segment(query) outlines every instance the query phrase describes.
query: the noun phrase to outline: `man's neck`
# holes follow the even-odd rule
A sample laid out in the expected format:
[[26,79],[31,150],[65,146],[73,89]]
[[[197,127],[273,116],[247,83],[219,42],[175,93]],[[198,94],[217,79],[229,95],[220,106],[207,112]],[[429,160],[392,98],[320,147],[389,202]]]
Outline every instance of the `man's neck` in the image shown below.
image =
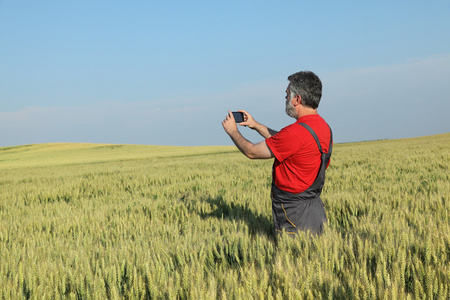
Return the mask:
[[298,119],[305,116],[310,115],[314,115],[318,114],[317,109],[308,108],[306,107],[301,107],[303,108],[299,109],[298,116],[297,120]]

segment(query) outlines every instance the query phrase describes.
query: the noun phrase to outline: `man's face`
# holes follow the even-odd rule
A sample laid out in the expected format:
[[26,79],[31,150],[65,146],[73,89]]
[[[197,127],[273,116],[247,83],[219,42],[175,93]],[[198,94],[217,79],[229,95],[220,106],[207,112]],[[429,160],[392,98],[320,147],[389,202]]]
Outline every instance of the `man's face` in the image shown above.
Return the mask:
[[289,84],[286,90],[286,95],[285,100],[286,98],[286,104],[285,111],[288,116],[293,118],[296,119],[297,119],[296,113],[293,105],[292,105],[290,89],[289,86],[291,85]]

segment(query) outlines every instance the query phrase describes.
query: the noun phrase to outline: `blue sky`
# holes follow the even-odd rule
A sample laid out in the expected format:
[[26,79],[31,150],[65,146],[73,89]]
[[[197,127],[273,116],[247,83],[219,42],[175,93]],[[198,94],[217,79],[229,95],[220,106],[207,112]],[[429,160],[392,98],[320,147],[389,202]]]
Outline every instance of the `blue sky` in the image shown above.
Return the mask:
[[[450,1],[444,1],[218,1],[0,1],[0,146],[55,142],[73,142],[166,145],[232,145],[220,124],[228,110],[246,109],[258,121],[277,130],[293,122],[284,112],[285,91],[288,75],[301,70],[313,70],[323,81],[323,96],[318,112],[332,125],[336,143],[380,139],[404,138],[450,132],[449,108],[450,86]],[[248,128],[239,128],[254,143],[262,139]]]

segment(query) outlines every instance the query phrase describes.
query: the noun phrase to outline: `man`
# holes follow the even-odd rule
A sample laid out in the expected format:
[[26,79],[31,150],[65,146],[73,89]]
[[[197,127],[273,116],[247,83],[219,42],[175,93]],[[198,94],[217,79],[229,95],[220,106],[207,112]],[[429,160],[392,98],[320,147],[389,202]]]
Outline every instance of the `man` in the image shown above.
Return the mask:
[[244,122],[239,124],[257,131],[266,140],[256,144],[253,144],[242,136],[238,129],[233,116],[230,110],[222,123],[224,129],[240,151],[250,159],[264,159],[275,158],[273,166],[272,196],[272,208],[274,224],[276,233],[296,234],[299,230],[308,231],[317,235],[321,234],[323,230],[323,223],[327,221],[323,203],[320,197],[325,178],[325,171],[328,166],[332,150],[332,134],[331,129],[317,111],[322,94],[322,84],[317,75],[309,71],[303,71],[288,76],[289,84],[286,90],[286,113],[297,121],[277,132],[257,122],[248,112],[241,110],[244,114]]

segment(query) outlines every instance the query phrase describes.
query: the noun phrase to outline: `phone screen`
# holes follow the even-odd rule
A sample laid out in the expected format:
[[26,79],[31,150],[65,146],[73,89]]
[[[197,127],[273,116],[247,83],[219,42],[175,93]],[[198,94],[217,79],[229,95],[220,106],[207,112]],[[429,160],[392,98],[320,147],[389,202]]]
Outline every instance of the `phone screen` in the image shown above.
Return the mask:
[[232,112],[233,115],[236,123],[239,123],[244,122],[244,116],[242,112]]

